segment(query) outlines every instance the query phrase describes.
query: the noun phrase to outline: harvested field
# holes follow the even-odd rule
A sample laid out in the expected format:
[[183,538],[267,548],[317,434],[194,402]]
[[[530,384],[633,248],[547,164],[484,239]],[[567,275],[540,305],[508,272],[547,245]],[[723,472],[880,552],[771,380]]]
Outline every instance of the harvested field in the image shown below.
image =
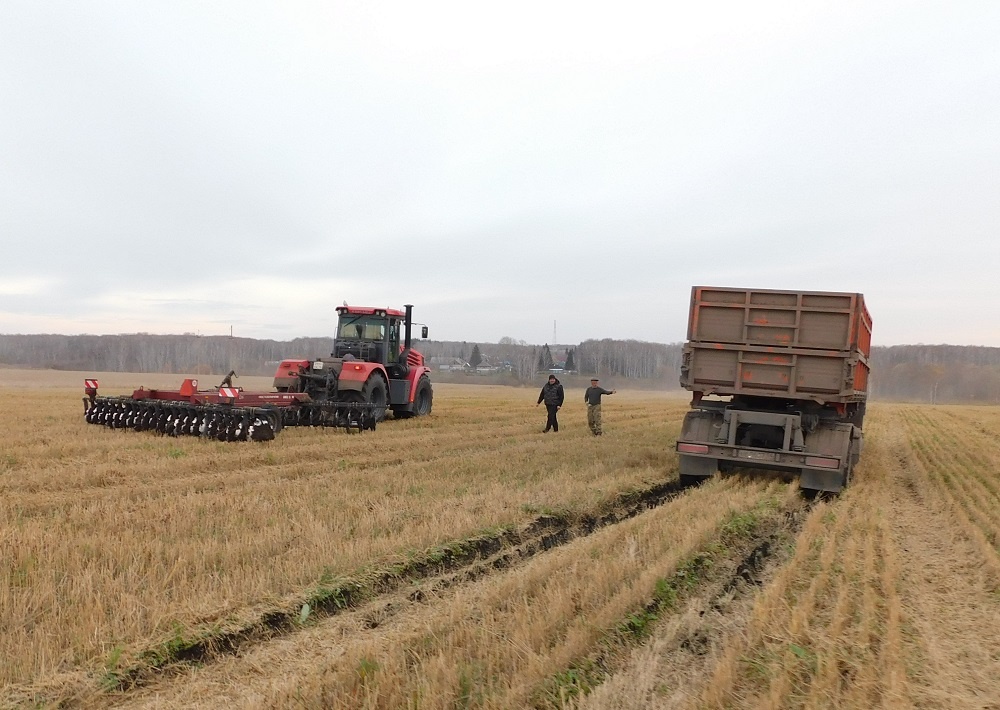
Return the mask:
[[[107,429],[82,422],[82,374],[0,370],[8,411],[19,413],[0,444],[0,526],[5,584],[0,593],[0,704],[171,707],[537,707],[990,707],[1000,696],[1000,502],[998,412],[990,408],[871,405],[866,426],[866,447],[853,484],[841,497],[812,504],[800,500],[795,484],[767,474],[721,476],[694,490],[678,487],[673,449],[687,399],[625,390],[606,402],[606,436],[588,435],[581,391],[568,390],[559,433],[540,434],[545,410],[533,407],[538,390],[438,385],[432,417],[386,423],[373,433],[287,428],[272,442],[231,444]],[[179,383],[178,376],[102,375],[103,393]],[[243,378],[241,386],[267,388],[267,379]]]

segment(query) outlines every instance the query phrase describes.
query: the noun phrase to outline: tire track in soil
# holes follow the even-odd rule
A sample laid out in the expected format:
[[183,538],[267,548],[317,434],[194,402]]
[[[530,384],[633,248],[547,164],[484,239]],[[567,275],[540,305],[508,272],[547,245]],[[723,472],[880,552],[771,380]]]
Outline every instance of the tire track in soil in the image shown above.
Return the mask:
[[[178,674],[185,668],[200,667],[244,652],[255,645],[288,635],[303,628],[300,618],[303,603],[310,604],[310,622],[364,609],[367,617],[363,626],[372,630],[401,606],[398,600],[385,600],[404,591],[408,602],[418,602],[429,593],[473,581],[519,564],[545,552],[665,504],[683,494],[686,490],[676,479],[637,491],[622,494],[598,511],[570,516],[543,515],[517,529],[444,544],[406,563],[378,571],[367,577],[349,580],[265,613],[249,622],[182,642],[176,640],[141,653],[144,661],[104,678],[91,689],[76,687],[72,694],[76,699],[98,692],[98,684],[107,692],[122,694],[141,689],[166,675]],[[64,702],[64,697],[47,698],[53,693],[39,688],[21,688],[0,699],[0,703],[23,700],[37,703],[41,697],[55,703]],[[56,693],[62,697],[66,689],[64,684]]]
[[[748,618],[754,599],[753,591],[765,585],[778,567],[787,560],[786,548],[797,536],[810,511],[821,499],[803,500],[801,507],[786,511],[780,523],[759,531],[733,552],[730,558],[687,595],[682,606],[675,613],[659,622],[650,639],[607,668],[609,678],[575,706],[580,710],[607,710],[611,708],[655,707],[662,708],[689,707],[693,704],[726,639],[741,632]],[[665,686],[662,671],[669,668],[669,688]]]
[[[343,617],[340,634],[354,635],[377,628],[395,616],[433,599],[448,590],[509,569],[548,551],[672,501],[685,491],[676,481],[641,492],[628,506],[618,505],[600,517],[585,517],[571,524],[551,516],[542,516],[526,526],[519,543],[502,548],[490,555],[479,557],[443,572],[392,580],[378,595],[326,614],[322,618]],[[688,612],[697,599],[708,600],[715,615],[730,616],[733,600],[752,596],[749,591],[763,584],[767,578],[767,568],[777,559],[785,541],[794,537],[815,501],[802,501],[801,505],[785,512],[780,520],[757,531],[731,550],[726,560],[716,560],[710,572],[680,599],[682,608],[670,615]],[[182,674],[195,663],[187,662],[159,669],[132,686],[120,688],[113,700],[115,706],[143,706],[150,701],[146,686],[157,696],[158,681],[170,682],[172,676]],[[680,642],[684,652],[706,664],[709,645],[715,642],[716,631],[707,627],[691,629]],[[278,640],[303,627],[293,626],[262,637],[244,639],[240,646],[225,654],[216,653],[208,662],[251,652],[254,646],[268,640]],[[619,667],[622,654],[629,649],[608,647],[597,660],[597,664],[611,674]],[[656,612],[654,602],[647,611]]]

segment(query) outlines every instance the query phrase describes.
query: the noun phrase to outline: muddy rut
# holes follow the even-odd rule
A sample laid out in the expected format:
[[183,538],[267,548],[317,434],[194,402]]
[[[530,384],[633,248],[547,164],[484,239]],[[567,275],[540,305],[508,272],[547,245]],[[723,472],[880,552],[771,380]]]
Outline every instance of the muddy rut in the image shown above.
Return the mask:
[[[658,515],[667,520],[707,506],[690,498],[715,501],[720,491],[684,489],[674,481],[620,498],[601,512],[569,519],[543,515],[521,529],[465,541],[442,549],[407,566],[342,585],[343,592],[311,607],[307,623],[301,623],[301,606],[272,612],[256,624],[191,646],[169,662],[130,671],[114,688],[79,692],[74,700],[85,707],[111,703],[131,707],[195,707],[225,702],[242,706],[294,704],[299,696],[304,707],[321,698],[324,705],[349,707],[363,698],[349,693],[367,693],[366,703],[375,707],[394,707],[391,695],[380,696],[351,676],[363,675],[367,658],[380,658],[378,647],[409,647],[414,674],[425,673],[416,658],[419,633],[411,629],[432,628],[441,616],[460,614],[450,610],[481,587],[499,584],[533,566],[545,565],[549,557],[577,558],[596,555],[588,541],[622,532],[626,556],[642,545],[642,532],[623,532],[630,520],[637,526],[645,516]],[[754,524],[745,523],[741,512],[730,514],[724,527],[710,529],[668,581],[675,586],[667,603],[656,594],[623,616],[625,628],[586,646],[586,652],[571,659],[559,676],[591,673],[586,682],[595,686],[619,666],[642,637],[629,624],[687,615],[697,600],[709,599],[713,615],[727,614],[727,608],[757,586],[796,534],[809,505],[788,494],[791,487],[778,483],[745,482],[733,478],[712,485],[735,500],[769,496],[773,510]],[[559,696],[571,692],[547,678],[530,689],[504,689],[504,693],[480,699],[479,706],[501,706],[506,702],[543,706],[557,704]],[[682,647],[696,656],[716,630],[689,625]],[[296,688],[325,683],[332,672],[349,678],[335,692]],[[474,619],[491,605],[481,600],[467,603]],[[583,580],[589,588],[602,582]],[[378,671],[387,674],[388,661]]]

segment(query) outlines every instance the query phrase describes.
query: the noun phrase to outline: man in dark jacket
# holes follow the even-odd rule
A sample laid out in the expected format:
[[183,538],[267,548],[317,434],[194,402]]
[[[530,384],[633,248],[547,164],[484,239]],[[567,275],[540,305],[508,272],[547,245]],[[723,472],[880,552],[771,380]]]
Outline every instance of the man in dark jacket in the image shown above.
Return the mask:
[[558,409],[562,406],[564,399],[564,392],[563,387],[555,375],[550,375],[546,384],[542,388],[536,406],[540,405],[544,400],[548,415],[546,426],[542,433],[548,432],[551,429],[558,433],[559,427],[556,416]]
[[587,412],[588,424],[593,434],[597,436],[602,435],[601,397],[604,395],[610,395],[615,394],[616,390],[608,391],[599,386],[599,382],[598,378],[592,378],[590,387],[588,387],[585,393],[585,401],[587,404]]

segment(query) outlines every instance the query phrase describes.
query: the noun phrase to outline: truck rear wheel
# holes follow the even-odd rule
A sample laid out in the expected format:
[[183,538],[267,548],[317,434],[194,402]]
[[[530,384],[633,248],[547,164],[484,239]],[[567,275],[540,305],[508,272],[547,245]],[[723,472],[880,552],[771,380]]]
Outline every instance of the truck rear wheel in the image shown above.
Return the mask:
[[816,489],[802,488],[800,486],[800,494],[803,499],[810,501],[815,500],[820,494],[822,492]]
[[681,486],[685,488],[697,486],[709,477],[706,476],[679,474],[679,482]]

